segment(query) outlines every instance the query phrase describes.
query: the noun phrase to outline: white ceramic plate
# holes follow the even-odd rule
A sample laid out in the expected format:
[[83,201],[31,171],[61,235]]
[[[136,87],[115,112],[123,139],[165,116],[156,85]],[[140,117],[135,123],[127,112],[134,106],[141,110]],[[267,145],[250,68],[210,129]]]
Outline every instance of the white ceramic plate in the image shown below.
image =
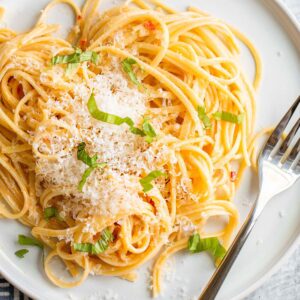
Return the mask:
[[[210,12],[224,19],[244,32],[255,44],[261,53],[264,65],[264,75],[261,89],[258,98],[258,118],[257,127],[261,128],[276,123],[300,92],[299,80],[300,76],[300,34],[296,23],[286,9],[278,4],[276,0],[186,0],[167,0],[166,2],[179,9],[184,9],[187,5],[192,4]],[[299,181],[292,189],[277,197],[268,205],[225,282],[219,294],[218,299],[226,300],[233,299],[241,299],[262,283],[279,265],[280,261],[290,253],[299,240],[300,226],[300,186]],[[124,299],[141,300],[150,299],[149,287],[149,273],[146,266],[139,271],[139,279],[135,284],[115,278],[91,277],[81,286],[70,290],[60,289],[49,283],[43,272],[40,255],[38,249],[32,249],[25,259],[21,260],[15,257],[14,253],[18,247],[16,241],[18,234],[29,232],[26,228],[13,221],[1,220],[0,225],[1,230],[0,241],[0,272],[11,282],[33,298],[46,300],[61,299]],[[167,270],[163,286],[165,292],[157,299],[180,300],[196,299],[214,269],[212,261],[206,254],[192,255],[181,253],[171,260],[167,267],[173,271]],[[6,7],[7,11],[5,20],[9,26],[17,30],[28,29],[34,22],[39,12],[49,0],[0,0],[0,5]],[[248,175],[236,198],[243,220],[249,208],[243,204],[253,200],[257,192],[257,184],[255,176]],[[73,19],[66,13],[65,8],[59,8],[60,14],[52,14],[53,18],[64,24],[70,23]],[[249,57],[247,53],[243,56],[243,62],[250,75],[253,71]],[[103,0],[104,4],[111,3],[116,1]]]

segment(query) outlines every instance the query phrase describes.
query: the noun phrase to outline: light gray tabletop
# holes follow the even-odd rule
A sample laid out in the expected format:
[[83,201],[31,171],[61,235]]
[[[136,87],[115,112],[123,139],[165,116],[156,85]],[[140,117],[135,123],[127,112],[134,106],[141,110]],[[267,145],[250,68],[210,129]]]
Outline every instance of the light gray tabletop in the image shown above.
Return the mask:
[[[293,255],[285,262],[278,272],[271,277],[266,283],[250,295],[243,300],[300,300],[300,244],[297,249]],[[300,0],[281,0],[287,4],[290,9],[296,16],[300,23]]]

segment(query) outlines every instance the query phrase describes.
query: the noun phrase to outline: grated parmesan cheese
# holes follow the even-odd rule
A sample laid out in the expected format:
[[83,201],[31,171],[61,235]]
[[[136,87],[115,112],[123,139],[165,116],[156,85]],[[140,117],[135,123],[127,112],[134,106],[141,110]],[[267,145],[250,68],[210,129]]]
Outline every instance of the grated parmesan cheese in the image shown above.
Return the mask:
[[101,291],[93,293],[89,295],[84,298],[86,300],[117,300],[121,299],[119,295],[114,291],[111,289],[106,289],[103,291]]
[[256,241],[256,245],[259,246],[263,244],[263,239],[259,239]]
[[195,232],[197,228],[194,224],[188,217],[184,216],[177,216],[175,222],[175,227],[179,229],[183,234],[185,236],[189,236]]
[[168,259],[165,264],[163,270],[163,281],[169,283],[173,282],[175,280],[176,276],[175,263],[174,258],[170,258],[172,259]]
[[36,59],[35,59],[32,57],[28,57],[12,56],[11,58],[11,62],[15,68],[20,68],[28,72],[39,70],[42,68],[43,64],[44,63],[42,63]]
[[[131,133],[127,124],[119,126],[98,121],[91,116],[87,107],[87,102],[93,90],[98,108],[103,111],[122,117],[130,117],[139,127],[147,110],[147,96],[139,91],[136,87],[128,84],[128,80],[121,70],[112,67],[113,71],[105,70],[87,82],[75,84],[72,90],[58,94],[49,94],[49,98],[46,104],[45,111],[49,116],[49,121],[41,124],[32,135],[32,147],[43,156],[36,155],[37,192],[39,195],[48,188],[62,191],[62,197],[57,200],[62,217],[70,216],[74,219],[85,222],[84,232],[94,232],[92,216],[114,216],[121,212],[132,211],[132,208],[138,209],[144,203],[139,194],[142,188],[139,182],[140,176],[149,170],[153,170],[169,153],[165,146],[158,150],[151,144],[146,143],[143,137]],[[96,168],[87,179],[82,192],[78,192],[78,184],[87,166],[77,159],[77,145],[82,142],[86,142],[86,150],[90,156],[98,154],[98,162],[106,162],[107,166],[102,170]],[[47,84],[61,84],[64,74],[60,72],[56,73],[55,80],[51,71],[41,74],[41,81]],[[54,155],[54,159],[47,156]]]

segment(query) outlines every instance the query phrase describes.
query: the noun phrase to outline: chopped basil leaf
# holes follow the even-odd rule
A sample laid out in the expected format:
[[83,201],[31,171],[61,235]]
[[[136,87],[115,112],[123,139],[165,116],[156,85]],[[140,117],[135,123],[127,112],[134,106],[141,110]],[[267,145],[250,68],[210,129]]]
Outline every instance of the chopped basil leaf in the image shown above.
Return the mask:
[[78,68],[80,64],[78,63],[70,63],[67,65],[66,74],[67,75],[72,75],[77,68]]
[[100,169],[107,165],[106,163],[97,163],[92,166],[86,169],[82,176],[82,178],[79,183],[78,185],[78,189],[81,193],[82,191],[84,186],[87,180],[87,179],[95,169],[100,168]]
[[63,218],[60,216],[58,211],[57,208],[53,207],[48,207],[46,208],[45,208],[44,212],[44,216],[46,220],[48,220],[54,217],[58,220],[61,221],[63,221]]
[[80,62],[89,61],[91,61],[93,53],[92,51],[86,51],[81,53],[79,58]]
[[137,63],[134,59],[130,58],[125,58],[121,63],[123,71],[128,74],[129,77],[134,84],[139,86],[141,84],[138,80],[132,68],[132,65],[137,64]]
[[99,61],[100,56],[96,52],[92,51],[91,59],[90,59],[92,63],[97,65]]
[[41,248],[41,249],[43,248],[43,244],[39,241],[36,239],[32,237],[28,237],[23,235],[19,235],[18,238],[18,243],[21,245],[32,246],[36,246]]
[[145,119],[143,123],[143,132],[145,133],[146,137],[147,138],[145,138],[148,143],[150,143],[154,140],[152,139],[157,136],[155,131],[151,124]]
[[107,250],[108,247],[110,242],[113,241],[113,236],[111,232],[107,229],[105,229],[102,233],[101,237],[96,244],[86,243],[74,243],[74,250],[82,252],[87,252],[91,254],[98,254],[102,253]]
[[92,93],[89,99],[87,104],[88,108],[89,111],[92,116],[93,117],[98,120],[104,122],[111,124],[118,125],[124,124],[124,123],[128,125],[131,132],[136,135],[145,136],[145,134],[141,129],[134,127],[134,123],[131,118],[127,117],[123,118],[115,115],[104,112],[99,110],[96,103],[95,98],[93,93]]
[[147,176],[139,180],[143,188],[143,192],[147,193],[149,191],[153,188],[153,184],[152,186],[151,181],[152,181],[161,176],[163,176],[167,177],[167,174],[159,170],[155,170],[155,171],[150,172]]
[[21,249],[19,250],[14,253],[17,257],[22,258],[24,258],[25,254],[26,254],[30,251],[26,249]]
[[59,64],[67,64],[78,63],[88,61],[94,62],[92,63],[97,64],[99,60],[99,54],[93,51],[83,51],[79,49],[76,49],[75,52],[69,55],[59,55],[52,57],[51,61],[52,65]]
[[53,57],[52,56],[51,63],[52,65],[61,64],[74,63],[78,63],[80,62],[80,58],[79,58],[82,53],[82,52],[79,48],[75,49],[75,52],[69,55],[57,55]]
[[83,142],[79,144],[77,148],[77,159],[83,162],[90,167],[91,167],[96,164],[97,158],[98,160],[97,154],[96,154],[92,157],[91,158],[85,150],[86,144]]
[[199,118],[203,123],[205,129],[210,129],[211,127],[211,122],[209,118],[206,113],[206,110],[204,106],[198,106],[198,116]]
[[52,57],[51,62],[52,65],[61,64],[68,64],[66,72],[69,76],[79,65],[79,63],[87,61],[91,61],[92,63],[97,64],[99,60],[99,54],[93,51],[84,51],[84,52],[80,49],[75,49],[75,53],[68,55],[59,55]]
[[226,254],[226,249],[221,245],[219,241],[216,237],[201,239],[200,235],[198,233],[193,235],[189,238],[188,244],[188,248],[190,252],[194,253],[198,253],[204,251],[208,251],[212,254],[215,259],[219,259],[217,258],[223,259]]
[[57,209],[54,207],[49,207],[45,209],[44,212],[44,217],[47,219],[54,217],[58,214]]
[[113,236],[111,232],[107,229],[105,229],[102,234],[101,239],[96,243],[92,249],[92,253],[95,254],[103,253],[108,248],[109,242],[113,241]]
[[64,64],[69,63],[69,61],[72,59],[70,58],[74,55],[68,55],[58,56],[59,55],[52,57],[51,62],[52,65],[60,64]]
[[74,250],[76,251],[83,252],[87,252],[91,253],[92,251],[92,247],[93,245],[89,243],[74,243]]
[[242,123],[243,119],[243,114],[240,114],[238,115],[230,113],[230,112],[223,111],[221,112],[217,112],[213,114],[213,117],[218,120],[222,120],[224,121],[233,123],[238,124]]
[[99,60],[99,54],[95,53],[97,52],[91,51],[85,51],[81,53],[79,57],[79,62],[91,61],[92,63],[97,64]]
[[[89,99],[87,104],[88,108],[89,111],[92,116],[93,117],[98,120],[101,121],[111,124],[118,125],[122,125],[120,124],[126,123],[130,126],[134,125],[133,124],[133,122],[129,117],[127,121],[127,123],[124,118],[111,114],[100,111],[97,106],[95,98],[93,93],[92,93]],[[129,125],[128,123],[129,121]]]
[[136,134],[134,135],[139,135],[143,137],[145,136],[145,133],[143,132],[144,131],[136,127],[133,126],[132,125],[129,129],[131,133]]
[[96,154],[92,157],[91,158],[85,150],[86,144],[83,142],[79,144],[77,150],[77,159],[83,162],[90,167],[88,168],[87,168],[82,176],[82,178],[79,183],[78,186],[78,190],[82,192],[84,184],[85,184],[87,179],[96,168],[102,168],[106,166],[108,164],[106,163],[97,163],[98,156]]
[[93,118],[94,118],[100,121],[115,125],[119,125],[126,124],[129,126],[129,130],[134,134],[139,135],[143,137],[146,137],[146,141],[150,144],[155,136],[156,138],[156,134],[151,124],[146,120],[144,121],[143,125],[143,129],[140,129],[136,127],[134,127],[134,123],[132,119],[128,117],[123,118],[109,113],[104,112],[98,109],[95,98],[94,94],[92,93],[87,103],[88,109]]

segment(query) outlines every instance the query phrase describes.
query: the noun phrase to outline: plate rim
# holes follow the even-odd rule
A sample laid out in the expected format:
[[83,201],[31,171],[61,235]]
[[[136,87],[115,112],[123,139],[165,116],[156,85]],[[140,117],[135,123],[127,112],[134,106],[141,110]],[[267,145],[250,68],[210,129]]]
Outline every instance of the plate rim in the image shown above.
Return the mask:
[[287,248],[287,250],[284,255],[280,256],[280,259],[262,276],[258,279],[252,284],[243,292],[239,294],[232,299],[230,300],[242,300],[253,292],[255,291],[263,285],[267,280],[271,278],[272,274],[273,276],[291,256],[295,251],[298,246],[300,246],[300,234],[298,234],[294,241],[290,243],[290,244]]
[[[267,280],[271,278],[271,276],[277,272],[288,259],[296,250],[297,247],[300,246],[300,231],[297,237],[287,246],[286,251],[274,265],[265,272],[263,276],[256,280],[244,291],[235,296],[232,300],[241,300],[247,296],[248,296],[253,292],[263,285]],[[286,17],[286,22],[288,21],[290,26],[291,26],[300,34],[300,23],[295,16],[291,11],[287,4],[281,0],[264,0],[268,5],[272,5]],[[291,38],[293,43],[299,54],[300,54],[300,44],[298,45],[292,38],[289,33],[290,38]],[[279,16],[276,15],[275,17],[277,21],[281,23]],[[283,24],[281,26],[286,32],[287,30]]]
[[[256,290],[261,286],[276,272],[280,269],[280,268],[294,252],[299,245],[300,247],[300,231],[293,241],[287,246],[286,251],[283,255],[281,255],[278,261],[264,273],[264,275],[259,278],[252,283],[246,290],[233,297],[231,300],[241,300]],[[281,18],[276,13],[275,17],[277,21],[280,25],[288,34],[299,54],[300,54],[300,38],[298,43],[294,40],[289,31],[285,27],[282,23],[282,18],[293,29],[300,34],[300,23],[295,16],[291,11],[287,4],[281,0],[263,0],[263,2],[267,3],[262,5],[272,6],[285,17]],[[40,299],[34,294],[35,290],[31,286],[21,285],[21,281],[13,278],[13,275],[6,271],[2,264],[0,264],[0,275],[10,283],[13,287],[18,289],[26,295],[33,299]],[[267,10],[271,10],[268,6]]]

